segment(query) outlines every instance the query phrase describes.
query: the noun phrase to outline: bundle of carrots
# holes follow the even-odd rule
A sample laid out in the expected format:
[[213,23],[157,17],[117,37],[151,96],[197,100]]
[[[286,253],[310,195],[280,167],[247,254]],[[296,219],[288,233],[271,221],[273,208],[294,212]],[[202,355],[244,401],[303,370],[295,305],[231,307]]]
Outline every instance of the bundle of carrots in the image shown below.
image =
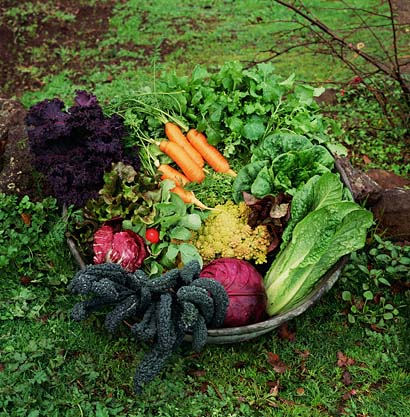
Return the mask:
[[158,167],[158,171],[162,172],[162,179],[169,179],[174,181],[176,185],[171,191],[180,196],[185,203],[192,203],[203,209],[209,209],[197,199],[192,191],[184,190],[184,186],[190,182],[194,182],[201,183],[205,178],[205,173],[204,168],[205,162],[217,172],[229,174],[236,177],[236,173],[231,169],[229,164],[225,157],[213,146],[209,144],[205,135],[199,132],[195,129],[189,129],[186,137],[177,124],[170,122],[165,122],[165,134],[168,140],[161,141],[159,145],[161,151],[168,155],[182,171],[181,172],[167,164],[163,164]]

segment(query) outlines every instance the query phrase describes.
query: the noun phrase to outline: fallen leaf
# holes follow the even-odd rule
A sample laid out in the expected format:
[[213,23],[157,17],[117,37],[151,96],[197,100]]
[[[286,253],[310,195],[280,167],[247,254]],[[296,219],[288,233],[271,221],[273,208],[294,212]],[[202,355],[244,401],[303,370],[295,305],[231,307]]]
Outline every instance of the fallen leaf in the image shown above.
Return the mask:
[[277,333],[278,333],[278,337],[283,340],[294,341],[295,341],[296,337],[296,333],[295,331],[290,329],[289,326],[290,325],[286,322],[279,326]]
[[236,361],[238,362],[234,363],[233,367],[237,369],[241,369],[245,368],[246,364],[246,362],[244,361]]
[[295,353],[296,353],[304,359],[307,359],[310,355],[310,351],[308,350],[300,351],[302,350],[296,349],[295,348]]
[[353,389],[347,392],[342,396],[342,400],[345,401],[346,401],[352,397],[352,396],[356,395],[356,391]]
[[366,165],[371,163],[372,162],[370,158],[366,155],[363,155],[362,158],[365,165],[366,163]]
[[342,375],[342,383],[346,386],[351,385],[353,381],[352,376],[349,371],[345,370]]
[[269,394],[274,396],[278,396],[279,392],[279,390],[277,386],[273,387],[272,387],[269,392]]
[[269,381],[267,382],[268,386],[270,389],[269,391],[270,395],[277,396],[279,392],[280,388],[280,383],[279,379],[275,381]]
[[285,373],[288,368],[285,363],[280,360],[279,355],[276,354],[271,352],[268,352],[267,357],[268,355],[267,361],[271,366],[275,372],[280,373]]
[[22,213],[21,216],[22,219],[24,223],[25,224],[29,226],[30,226],[31,222],[31,215],[26,213]]
[[207,392],[208,390],[209,383],[208,382],[204,382],[201,384],[200,391],[203,394]]
[[30,277],[26,276],[21,276],[20,279],[20,283],[25,286],[26,286],[30,285],[31,281],[32,281]]
[[192,376],[195,377],[201,377],[206,375],[206,371],[205,370],[201,370],[197,369],[199,370],[189,370],[187,373]]
[[342,368],[345,367],[355,364],[355,360],[351,358],[348,358],[343,352],[339,351],[337,353],[337,366]]

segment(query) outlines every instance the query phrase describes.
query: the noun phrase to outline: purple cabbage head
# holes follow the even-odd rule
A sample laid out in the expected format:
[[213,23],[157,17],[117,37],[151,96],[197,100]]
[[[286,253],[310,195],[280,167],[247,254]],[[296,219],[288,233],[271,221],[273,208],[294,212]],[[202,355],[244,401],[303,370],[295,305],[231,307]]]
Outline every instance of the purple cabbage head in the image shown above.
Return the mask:
[[238,327],[260,322],[266,318],[266,306],[267,300],[262,276],[248,261],[232,258],[219,258],[214,260],[205,266],[200,273],[200,278],[213,278],[223,285],[229,297],[229,303],[224,323],[224,327]]

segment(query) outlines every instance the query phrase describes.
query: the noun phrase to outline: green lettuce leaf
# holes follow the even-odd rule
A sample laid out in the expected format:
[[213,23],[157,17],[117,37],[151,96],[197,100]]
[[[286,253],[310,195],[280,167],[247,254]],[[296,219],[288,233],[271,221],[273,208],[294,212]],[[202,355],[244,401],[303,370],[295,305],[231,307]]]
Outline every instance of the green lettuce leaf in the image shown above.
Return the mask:
[[279,253],[273,262],[264,279],[268,300],[267,313],[273,315],[287,311],[306,298],[320,279],[341,257],[359,249],[365,245],[367,230],[371,227],[373,220],[372,213],[353,202],[344,201],[325,205],[307,214],[294,228],[291,240],[284,250]]
[[336,202],[344,200],[343,195],[343,184],[337,174],[328,172],[320,176],[316,174],[297,190],[292,199],[291,206],[291,216],[282,235],[282,240],[281,247],[284,248],[291,237],[292,232],[297,223],[299,223],[307,214],[328,204],[336,203]]

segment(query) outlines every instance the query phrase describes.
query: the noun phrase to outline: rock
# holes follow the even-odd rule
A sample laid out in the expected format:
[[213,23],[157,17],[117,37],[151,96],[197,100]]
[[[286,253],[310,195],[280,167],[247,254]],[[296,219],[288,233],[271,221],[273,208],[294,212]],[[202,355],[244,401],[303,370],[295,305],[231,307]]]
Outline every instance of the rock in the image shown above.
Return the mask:
[[25,121],[26,111],[22,105],[17,101],[9,99],[0,99],[0,152],[0,179],[0,193],[15,194],[19,196],[27,195],[34,200],[41,198],[39,194],[40,186],[39,180],[33,176],[32,159],[29,150]]
[[383,190],[383,188],[367,174],[352,166],[348,158],[342,157],[335,155],[335,164],[338,170],[341,174],[342,179],[351,191],[354,198],[358,203],[365,202],[369,205],[371,205],[377,202]]
[[328,88],[319,96],[315,98],[315,101],[319,104],[329,105],[333,105],[337,104],[338,98],[337,98],[339,91],[335,89],[332,88]]
[[399,240],[410,240],[410,189],[401,188],[384,189],[377,203],[370,208],[378,222],[378,230],[385,232],[383,236],[393,237]]
[[350,189],[355,200],[360,203],[373,212],[377,225],[378,232],[383,232],[383,236],[403,241],[410,240],[410,189],[403,188],[409,181],[390,172],[382,170],[373,170],[369,172],[374,178],[352,166],[347,158],[343,158],[336,155],[335,162],[343,180]]
[[380,185],[383,189],[388,189],[400,187],[402,188],[410,186],[410,180],[400,176],[390,171],[385,170],[381,169],[370,169],[366,171],[367,175]]

